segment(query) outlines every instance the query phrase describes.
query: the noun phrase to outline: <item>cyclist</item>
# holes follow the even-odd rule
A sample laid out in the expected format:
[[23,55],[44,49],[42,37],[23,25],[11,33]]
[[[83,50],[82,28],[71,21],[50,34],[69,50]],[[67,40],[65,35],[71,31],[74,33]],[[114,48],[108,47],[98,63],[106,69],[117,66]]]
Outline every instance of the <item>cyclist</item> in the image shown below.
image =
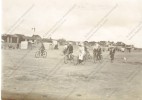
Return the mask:
[[44,44],[42,42],[40,50],[41,52],[42,57],[45,50]]

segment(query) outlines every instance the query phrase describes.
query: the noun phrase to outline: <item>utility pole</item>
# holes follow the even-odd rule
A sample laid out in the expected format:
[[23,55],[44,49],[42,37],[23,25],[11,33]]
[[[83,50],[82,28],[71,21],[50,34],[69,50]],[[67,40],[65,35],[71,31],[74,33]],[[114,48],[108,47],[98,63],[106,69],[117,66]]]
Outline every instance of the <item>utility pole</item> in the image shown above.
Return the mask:
[[[33,37],[35,33],[35,27],[32,28],[33,33]],[[35,40],[32,41],[35,42]]]
[[34,33],[33,34],[34,36],[36,28],[34,26],[32,29]]

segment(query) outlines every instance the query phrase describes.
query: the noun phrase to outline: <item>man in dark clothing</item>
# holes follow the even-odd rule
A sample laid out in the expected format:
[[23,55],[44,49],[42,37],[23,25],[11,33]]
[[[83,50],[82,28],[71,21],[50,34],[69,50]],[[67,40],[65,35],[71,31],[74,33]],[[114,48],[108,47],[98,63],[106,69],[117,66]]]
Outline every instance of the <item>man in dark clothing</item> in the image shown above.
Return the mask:
[[110,54],[111,62],[113,62],[114,61],[115,49],[113,46],[110,50]]
[[69,45],[67,47],[67,53],[68,51],[67,55],[68,53],[68,58],[71,59],[71,56],[73,52],[73,47],[71,43],[69,43]]
[[69,54],[73,53],[73,47],[70,43],[68,47]]
[[97,48],[97,60],[101,60],[102,58],[101,53],[102,55],[102,50],[100,46]]
[[93,59],[95,63],[97,59],[97,49],[95,47],[93,50]]
[[42,42],[40,50],[41,52],[42,57],[45,50],[44,44]]

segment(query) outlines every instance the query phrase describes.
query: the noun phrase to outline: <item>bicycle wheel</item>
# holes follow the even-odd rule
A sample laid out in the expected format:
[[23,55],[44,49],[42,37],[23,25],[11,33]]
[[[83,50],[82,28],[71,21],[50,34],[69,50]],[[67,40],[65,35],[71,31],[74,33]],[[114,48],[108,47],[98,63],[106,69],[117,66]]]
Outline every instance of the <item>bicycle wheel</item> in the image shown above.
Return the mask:
[[68,56],[65,55],[64,59],[64,63],[67,64],[68,62]]
[[43,58],[46,58],[47,56],[47,52],[45,50],[42,55]]
[[38,58],[40,57],[40,51],[38,51],[35,53],[35,57]]

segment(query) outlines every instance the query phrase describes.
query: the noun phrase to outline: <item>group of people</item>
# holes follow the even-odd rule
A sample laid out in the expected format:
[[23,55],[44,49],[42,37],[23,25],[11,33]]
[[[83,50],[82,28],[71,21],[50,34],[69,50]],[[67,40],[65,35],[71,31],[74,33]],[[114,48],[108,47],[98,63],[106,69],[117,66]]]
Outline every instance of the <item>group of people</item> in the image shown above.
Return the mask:
[[[93,48],[93,56],[95,61],[99,60],[100,61],[101,60],[103,56],[102,55],[102,50],[100,46],[101,45],[95,44],[95,46]],[[111,61],[112,63],[114,60],[115,51],[116,51],[114,46],[111,46],[109,49],[109,53]]]
[[[79,43],[78,47],[79,45],[78,52],[78,62],[81,63],[85,60],[84,59],[85,55],[89,54],[89,50],[87,46],[88,45],[86,45],[83,43]],[[103,60],[102,59],[102,50],[100,45],[99,44],[95,44],[93,47],[93,56],[94,62],[99,61]],[[71,55],[72,55],[74,48],[73,50],[73,46],[72,43],[68,42],[70,43],[66,43],[64,47],[63,53],[68,56],[68,59],[71,59]],[[109,51],[110,59],[111,57],[111,62],[113,62],[115,53],[115,47],[111,46]]]
[[[88,49],[87,45],[83,44],[85,43],[81,43],[77,46],[79,46],[78,51],[78,59],[79,61],[77,62],[82,63],[84,60],[85,55],[90,54]],[[95,63],[97,61],[100,60],[98,61],[102,60],[102,50],[100,45],[99,44],[95,44],[93,47],[93,57]],[[68,56],[68,59],[71,59],[72,55],[72,54],[74,50],[73,46],[71,42],[67,43],[66,43],[64,47],[63,54]],[[110,59],[111,57],[111,62],[115,61],[114,60],[115,51],[115,47],[113,46],[111,46],[109,51]],[[40,51],[41,49],[41,54],[43,54],[43,53],[45,49],[45,48],[42,42],[41,46]]]
[[[81,45],[81,43],[77,46],[79,46],[78,53],[78,61],[79,63],[83,62],[84,58],[85,55],[87,55],[85,54],[89,52],[86,46],[82,43]],[[66,43],[64,47],[63,53],[65,54],[63,55],[67,55],[69,60],[70,59],[71,59],[73,51],[74,50],[73,47],[72,43],[68,42],[70,43]]]
[[73,52],[73,45],[70,43],[66,43],[64,47],[63,53],[65,53],[63,54],[68,56],[68,59],[71,59],[71,56]]

